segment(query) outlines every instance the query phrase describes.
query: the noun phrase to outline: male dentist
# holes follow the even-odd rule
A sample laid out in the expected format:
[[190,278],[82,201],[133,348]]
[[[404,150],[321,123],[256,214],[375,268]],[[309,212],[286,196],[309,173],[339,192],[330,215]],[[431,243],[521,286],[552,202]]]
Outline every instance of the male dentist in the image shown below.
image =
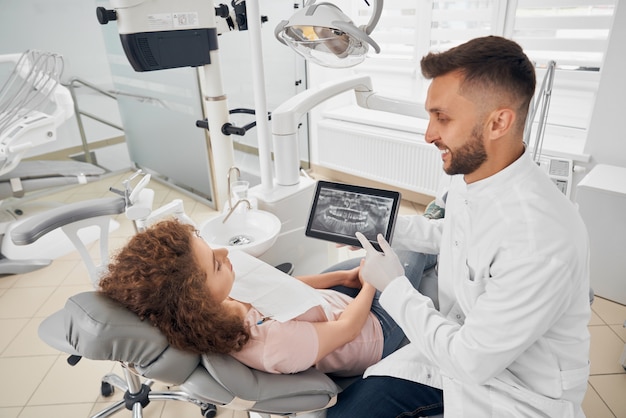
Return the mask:
[[432,80],[425,105],[430,117],[425,139],[440,150],[444,171],[452,176],[443,219],[431,220],[421,216],[399,218],[393,247],[438,255],[439,310],[408,282],[396,255],[384,238],[378,237],[383,253],[378,253],[361,234],[356,233],[367,253],[362,270],[363,278],[382,292],[380,302],[404,331],[410,343],[368,369],[364,377],[339,395],[337,405],[328,410],[328,418],[428,416],[444,412],[446,417],[490,418],[523,417],[584,418],[581,404],[586,390],[589,370],[589,336],[587,325],[590,317],[587,231],[576,209],[529,156],[523,140],[525,121],[536,84],[534,66],[517,43],[501,37],[489,36],[472,40],[442,53],[430,53],[421,60],[422,74]]

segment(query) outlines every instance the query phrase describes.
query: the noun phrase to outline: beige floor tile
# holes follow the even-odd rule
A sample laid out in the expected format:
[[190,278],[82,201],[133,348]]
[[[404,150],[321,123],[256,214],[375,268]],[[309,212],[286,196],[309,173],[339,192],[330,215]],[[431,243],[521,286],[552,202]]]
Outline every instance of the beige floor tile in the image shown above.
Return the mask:
[[51,367],[57,359],[57,356],[38,356],[36,357],[0,358],[0,386],[0,407],[10,407],[25,406],[30,397],[39,386]]
[[186,214],[192,213],[196,206],[200,203],[195,199],[186,194],[180,192],[172,191],[165,197],[164,203],[169,203],[176,199],[182,201],[184,210]]
[[46,317],[57,311],[63,307],[69,297],[82,292],[93,290],[93,286],[89,283],[87,278],[85,285],[73,285],[61,286],[55,289],[50,295],[50,296],[44,303],[40,304],[40,308],[35,312],[34,316],[40,318]]
[[[56,286],[62,283],[64,279],[76,265],[77,261],[65,260],[57,260],[59,259],[53,261],[51,265],[35,271],[19,275],[19,278],[14,283],[13,288],[26,287]],[[52,270],[52,265],[54,266]]]
[[[177,418],[182,416],[197,417],[202,417],[201,413],[201,409],[196,405],[191,403],[179,401],[171,401],[167,402],[162,402],[164,407],[162,411],[161,418]],[[229,417],[229,415],[224,415],[224,417]],[[221,418],[221,415],[217,415]]]
[[419,214],[423,213],[423,206],[414,204],[413,202],[406,201],[402,201],[398,213],[401,215],[410,215]]
[[205,205],[197,205],[194,210],[189,213],[190,218],[199,226],[211,219],[219,214],[216,210]]
[[38,287],[34,288],[12,288],[8,290],[0,296],[0,318],[30,318],[39,310],[41,306],[50,296],[51,292],[54,288],[48,287]]
[[[97,191],[93,192],[83,192],[75,194],[70,195],[66,200],[65,202],[67,203],[71,203],[84,201],[94,199],[98,199],[103,197],[107,197],[109,196],[105,196],[100,192]],[[113,193],[110,197],[114,197]]]
[[[143,418],[158,418],[162,417],[163,408],[166,403],[161,401],[152,401],[142,410]],[[94,415],[101,412],[103,410],[113,404],[113,402],[98,402],[94,404],[94,405],[89,415]],[[120,412],[112,416],[115,417],[119,416],[120,418],[127,417],[131,417],[131,412],[124,409]],[[189,414],[185,415],[180,414],[175,418],[186,417],[192,417],[201,418],[200,413],[196,411],[197,415],[193,414]]]
[[132,236],[135,232],[134,225],[131,221],[126,218],[124,214],[122,214],[115,217],[114,220],[119,223],[119,227],[109,235],[109,238],[116,237],[114,238],[121,237],[126,238]]
[[113,365],[111,362],[103,361],[94,361],[87,359],[83,359],[73,367],[67,364],[66,359],[67,355],[59,355],[54,363],[35,391],[28,403],[29,406],[40,405],[65,404],[76,403],[95,403],[100,393],[100,383],[103,376],[111,371]]
[[109,247],[110,251],[109,255],[110,257],[115,254],[115,252],[123,247],[128,241],[130,237],[111,237],[109,240]]
[[16,336],[7,347],[2,354],[3,357],[37,356],[44,355],[57,355],[58,351],[45,344],[38,336],[38,329],[41,322],[41,318],[32,318],[26,325]]
[[10,407],[6,408],[0,407],[0,418],[18,418],[19,413],[21,412],[23,408],[21,407]]
[[617,374],[615,375],[595,376],[591,376],[590,381],[591,386],[599,393],[604,401],[615,415],[617,418],[626,417],[626,374]]
[[50,204],[57,204],[65,203],[69,197],[76,192],[71,188],[69,188],[64,190],[47,194],[37,198],[37,202],[46,202]]
[[[70,252],[57,258],[55,261],[70,261],[78,263],[82,263],[82,259],[79,252],[75,250],[74,250]],[[93,245],[95,243],[92,243],[87,246],[89,249],[89,246]]]
[[0,289],[7,289],[12,287],[15,282],[19,279],[19,275],[10,275],[6,276],[0,276]]
[[74,404],[57,405],[26,406],[19,415],[19,418],[36,418],[47,417],[52,418],[56,417],[63,418],[83,418],[88,417],[92,408],[92,403],[72,403]]
[[626,373],[619,363],[619,359],[623,349],[624,343],[608,326],[591,326],[589,328],[591,335],[591,348],[590,352],[591,370],[591,375],[619,373]]
[[583,401],[582,407],[585,414],[587,418],[615,418],[615,416],[593,387],[589,385]]
[[4,356],[4,351],[14,339],[24,328],[29,321],[28,319],[24,318],[17,319],[0,319],[0,356]]
[[248,418],[249,414],[247,412],[243,411],[236,411],[219,407],[218,406],[217,411],[218,411],[217,418]]
[[604,322],[610,325],[622,325],[626,319],[626,306],[616,303],[610,301],[600,297],[596,297],[592,306],[592,310],[597,313]]
[[625,327],[622,325],[610,325],[610,327],[622,340],[622,341],[626,342],[626,327]]
[[592,326],[595,325],[606,325],[604,321],[592,310],[591,315],[590,321],[589,321],[588,325]]
[[89,274],[86,266],[80,261],[76,261],[75,266],[64,279],[60,286],[71,286],[91,284]]

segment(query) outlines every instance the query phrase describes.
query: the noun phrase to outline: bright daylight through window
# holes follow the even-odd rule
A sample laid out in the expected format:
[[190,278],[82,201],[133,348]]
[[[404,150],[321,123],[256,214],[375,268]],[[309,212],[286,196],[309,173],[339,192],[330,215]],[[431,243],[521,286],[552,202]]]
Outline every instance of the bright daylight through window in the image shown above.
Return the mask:
[[[492,34],[509,37],[519,42],[537,66],[538,89],[549,61],[554,60],[557,66],[546,128],[545,149],[575,154],[582,152],[600,75],[600,71],[610,32],[616,0],[576,0],[564,2],[557,0],[428,0],[385,0],[383,14],[372,36],[381,47],[381,54],[373,54],[354,71],[371,74],[378,92],[391,95],[401,95],[410,99],[424,100],[427,85],[419,72],[419,61],[427,52],[445,50],[473,38]],[[351,14],[359,24],[370,16],[371,10],[363,0],[349,0],[348,6],[357,12]]]

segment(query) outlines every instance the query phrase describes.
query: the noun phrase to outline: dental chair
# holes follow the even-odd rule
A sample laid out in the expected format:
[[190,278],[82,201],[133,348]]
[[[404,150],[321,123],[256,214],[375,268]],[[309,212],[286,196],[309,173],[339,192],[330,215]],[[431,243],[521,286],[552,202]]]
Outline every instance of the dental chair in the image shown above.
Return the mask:
[[[275,375],[251,369],[227,355],[194,355],[171,347],[160,331],[111,299],[95,291],[88,291],[70,297],[63,308],[42,321],[39,327],[39,337],[50,346],[69,355],[67,363],[74,365],[83,357],[93,360],[118,362],[122,367],[124,378],[110,373],[102,378],[100,390],[105,397],[113,394],[116,387],[124,392],[124,397],[93,416],[103,418],[124,409],[131,410],[134,418],[140,418],[151,400],[172,400],[190,402],[198,406],[203,417],[214,417],[217,413],[217,406],[232,410],[256,412],[265,418],[270,415],[319,417],[325,415],[324,409],[334,404],[341,388],[329,377],[313,368],[295,375]],[[114,190],[119,196],[73,203],[38,214],[11,231],[11,238],[18,246],[31,244],[57,228],[61,228],[71,237],[88,268],[92,283],[96,286],[100,275],[100,269],[108,263],[108,252],[106,247],[107,223],[111,216],[124,213],[141,229],[158,218],[171,214],[187,222],[180,200],[151,211],[153,191],[145,187],[150,178],[147,174],[134,189],[125,181],[125,191]],[[101,228],[100,265],[96,266],[89,251],[80,241],[78,230],[96,223]],[[151,391],[154,381],[176,386],[175,390]]]
[[0,233],[2,240],[0,251],[0,274],[16,274],[29,272],[49,265],[51,260],[40,256],[40,248],[26,248],[16,251],[8,237],[11,231],[21,219],[26,218],[23,197],[28,192],[74,184],[82,184],[100,179],[105,170],[95,165],[71,160],[65,161],[23,160],[29,151],[35,148],[56,141],[56,129],[74,114],[73,100],[69,91],[60,84],[60,77],[63,71],[63,59],[60,55],[39,51],[29,50],[22,54],[0,55],[0,64],[13,64],[13,68],[0,90],[0,209]]
[[[314,368],[292,375],[271,374],[250,368],[228,355],[196,355],[171,347],[160,331],[115,301],[96,291],[88,291],[70,297],[63,308],[43,320],[38,329],[39,337],[51,347],[68,354],[68,363],[75,366],[82,357],[93,360],[118,362],[122,367],[124,378],[114,374],[106,374],[101,381],[100,393],[106,397],[112,395],[116,388],[124,392],[124,397],[96,414],[92,418],[103,418],[125,409],[131,410],[134,418],[142,418],[144,409],[154,400],[171,400],[187,402],[197,405],[203,417],[216,417],[218,407],[238,411],[255,412],[265,418],[272,416],[298,416],[302,418],[325,418],[325,409],[334,405],[340,391],[359,377],[335,380]],[[87,266],[93,285],[97,286],[101,268],[108,263],[106,224],[110,216],[125,213],[140,230],[157,219],[172,214],[184,222],[189,222],[180,203],[175,201],[152,212],[153,191],[145,187],[151,176],[144,176],[134,188],[129,183],[137,174],[124,182],[124,190],[111,190],[122,196],[77,202],[36,215],[12,231],[11,238],[19,245],[26,245],[34,242],[56,228],[62,228],[72,239]],[[100,266],[96,266],[77,233],[80,229],[94,223],[101,228]],[[151,390],[155,380],[176,388],[163,391]]]
[[[64,308],[44,320],[39,327],[39,337],[53,347],[70,355],[68,361],[73,365],[82,357],[97,360],[116,361],[122,363],[125,380],[115,375],[106,375],[102,381],[102,395],[111,394],[111,385],[125,391],[124,398],[98,413],[94,417],[105,417],[125,408],[133,411],[133,417],[141,417],[143,408],[147,407],[151,400],[174,400],[194,403],[199,406],[199,412],[205,417],[215,417],[217,412],[215,405],[234,410],[257,412],[263,416],[273,415],[290,416],[321,410],[334,404],[339,388],[329,377],[313,368],[294,375],[279,375],[266,373],[249,368],[228,355],[195,355],[170,347],[165,338],[158,330],[109,298],[95,291],[91,291],[72,296],[67,302]],[[150,387],[155,379],[179,389],[162,392],[151,391]],[[142,383],[141,377],[150,379]]]

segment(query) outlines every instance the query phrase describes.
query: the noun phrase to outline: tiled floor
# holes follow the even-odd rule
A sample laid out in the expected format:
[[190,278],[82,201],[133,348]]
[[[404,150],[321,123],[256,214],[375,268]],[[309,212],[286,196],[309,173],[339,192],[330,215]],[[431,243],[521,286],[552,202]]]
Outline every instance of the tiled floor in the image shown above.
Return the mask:
[[[119,372],[119,367],[105,362],[96,362],[84,359],[72,368],[65,363],[66,357],[40,341],[37,335],[37,328],[41,320],[62,306],[69,296],[91,288],[86,271],[77,252],[73,251],[57,259],[48,267],[31,273],[0,277],[0,418],[26,418],[44,416],[50,417],[85,418],[112,401],[99,396],[100,379],[103,375],[113,370]],[[617,361],[626,341],[626,332],[622,326],[626,316],[626,307],[597,297],[592,307],[594,312],[589,327],[592,336],[591,375],[584,408],[588,418],[626,417],[626,373]],[[110,196],[109,186],[120,187],[127,173],[109,175],[99,182],[67,189],[41,198],[40,200],[59,202],[71,202]],[[156,191],[155,208],[176,198],[183,199],[186,213],[199,224],[217,213],[213,210],[184,194],[153,181],[149,186]],[[196,406],[182,402],[155,402],[148,407],[144,416],[148,418],[191,416],[200,416]],[[120,247],[134,231],[131,223],[121,215],[115,218],[121,226],[110,234],[110,248]],[[414,213],[423,210],[419,206],[408,203],[402,206],[402,213]],[[220,417],[235,416],[230,413],[222,411]],[[97,244],[92,244],[91,251],[97,255]],[[118,400],[121,395],[116,392],[111,399]],[[131,416],[129,411],[118,416]]]

